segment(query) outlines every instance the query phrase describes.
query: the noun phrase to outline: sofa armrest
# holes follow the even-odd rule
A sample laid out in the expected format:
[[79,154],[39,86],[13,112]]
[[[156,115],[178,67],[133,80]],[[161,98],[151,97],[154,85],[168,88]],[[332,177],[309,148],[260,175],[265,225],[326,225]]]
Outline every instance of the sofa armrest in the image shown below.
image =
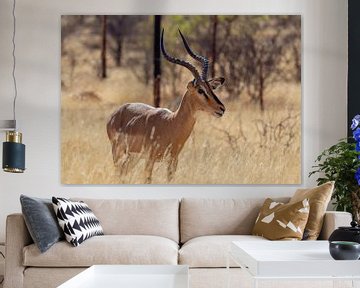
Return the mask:
[[25,224],[22,214],[12,214],[7,216],[6,223],[6,241],[5,252],[6,256],[5,265],[5,275],[4,288],[23,288],[23,273],[25,269],[23,265],[23,248],[33,242]]
[[326,211],[324,218],[324,220],[322,230],[320,234],[319,239],[323,240],[327,240],[330,236],[332,232],[336,229],[341,226],[349,226],[351,221],[352,221],[352,216],[351,214],[347,212],[335,211]]

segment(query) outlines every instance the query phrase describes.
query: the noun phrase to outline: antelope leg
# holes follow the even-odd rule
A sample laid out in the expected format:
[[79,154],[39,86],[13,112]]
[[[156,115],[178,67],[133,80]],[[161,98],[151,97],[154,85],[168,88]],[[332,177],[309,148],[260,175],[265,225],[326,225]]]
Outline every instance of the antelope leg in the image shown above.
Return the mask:
[[155,161],[152,157],[149,157],[146,162],[145,167],[145,184],[151,184],[152,180],[152,173]]
[[167,176],[168,182],[171,182],[173,180],[177,167],[178,162],[178,158],[176,156],[175,158],[171,158],[171,160],[169,162],[167,169]]

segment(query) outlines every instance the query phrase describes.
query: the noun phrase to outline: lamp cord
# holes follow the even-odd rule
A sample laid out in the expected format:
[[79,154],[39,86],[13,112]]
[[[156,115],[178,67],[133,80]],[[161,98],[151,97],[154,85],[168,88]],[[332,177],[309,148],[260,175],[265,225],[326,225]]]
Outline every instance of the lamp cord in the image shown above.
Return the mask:
[[13,18],[13,29],[12,40],[13,48],[12,52],[13,62],[12,75],[14,87],[14,93],[15,91],[13,102],[13,118],[15,122],[15,131],[16,129],[16,101],[18,92],[17,89],[17,85],[15,73],[16,71],[16,58],[15,54],[16,46],[15,40],[16,30],[16,17],[15,12],[16,4],[16,0],[13,0],[12,14]]

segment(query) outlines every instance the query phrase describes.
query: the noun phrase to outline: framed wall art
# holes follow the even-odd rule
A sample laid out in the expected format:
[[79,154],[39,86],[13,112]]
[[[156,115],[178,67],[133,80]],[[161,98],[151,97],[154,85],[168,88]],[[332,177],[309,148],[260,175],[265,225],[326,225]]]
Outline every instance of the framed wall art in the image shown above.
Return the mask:
[[302,124],[301,77],[301,16],[297,15],[134,15],[63,15],[61,21],[61,176],[62,184],[301,184],[301,128]]

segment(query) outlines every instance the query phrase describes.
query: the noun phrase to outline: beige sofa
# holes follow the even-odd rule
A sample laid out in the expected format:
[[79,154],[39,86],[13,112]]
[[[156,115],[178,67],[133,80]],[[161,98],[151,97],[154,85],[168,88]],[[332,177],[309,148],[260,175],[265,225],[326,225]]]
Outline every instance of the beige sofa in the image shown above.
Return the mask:
[[[42,255],[32,241],[21,214],[12,214],[7,217],[6,241],[5,288],[46,288],[55,287],[92,265],[97,264],[184,264],[190,266],[190,282],[191,288],[224,288],[227,279],[226,266],[226,259],[227,251],[231,241],[237,240],[268,241],[260,237],[249,235],[264,199],[245,200],[241,199],[195,199],[187,198],[180,200],[176,199],[146,200],[113,200],[83,199],[90,207],[101,222],[105,235],[92,238],[75,248],[65,241],[56,244]],[[326,212],[321,238],[326,239],[337,226],[348,225],[351,219],[350,214],[343,212]],[[231,283],[238,283],[243,281],[243,272],[231,262]]]

